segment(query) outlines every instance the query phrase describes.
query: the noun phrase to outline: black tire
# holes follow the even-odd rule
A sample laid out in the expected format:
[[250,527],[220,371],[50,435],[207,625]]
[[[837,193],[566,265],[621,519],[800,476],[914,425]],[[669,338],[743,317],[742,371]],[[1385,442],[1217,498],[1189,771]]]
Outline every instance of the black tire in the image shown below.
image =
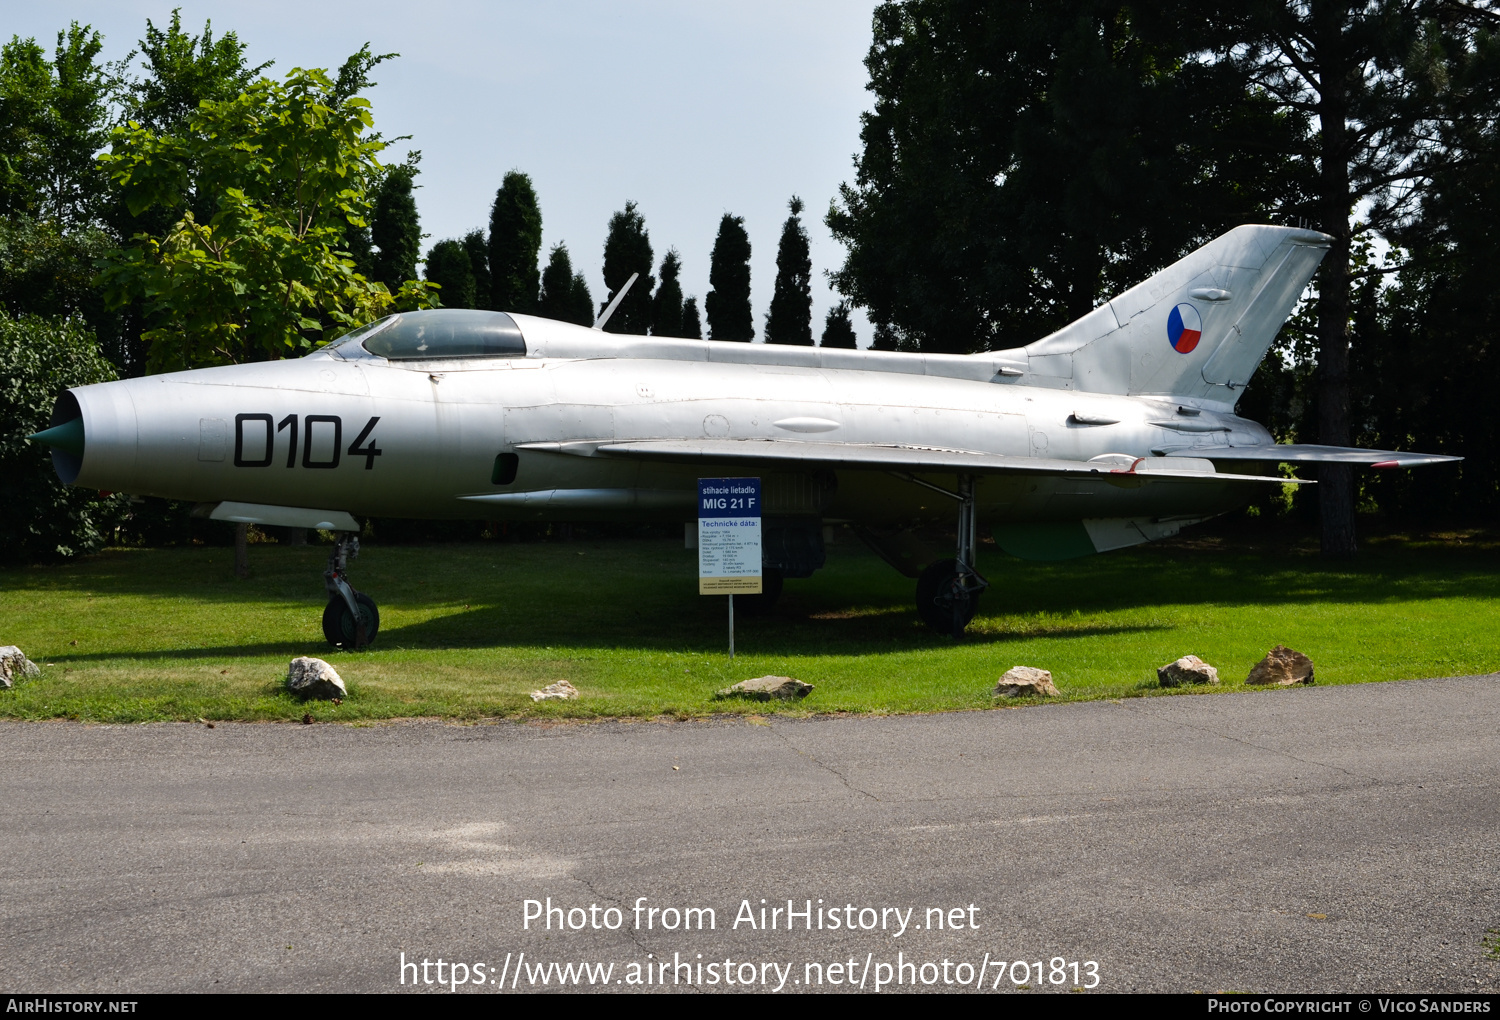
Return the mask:
[[782,592],[784,579],[780,570],[765,569],[762,576],[762,593],[736,595],[734,604],[736,612],[749,616],[763,616],[771,613]]
[[917,585],[917,609],[924,622],[936,632],[958,637],[977,612],[978,592],[965,592],[960,585],[956,559],[936,561],[927,567],[920,576]]
[[365,640],[363,645],[356,645],[357,628],[353,617],[344,599],[336,597],[330,600],[324,611],[322,621],[324,635],[329,643],[342,650],[357,650],[372,644],[379,629],[379,613],[375,602],[363,593],[355,592],[355,600],[360,609],[365,629]]

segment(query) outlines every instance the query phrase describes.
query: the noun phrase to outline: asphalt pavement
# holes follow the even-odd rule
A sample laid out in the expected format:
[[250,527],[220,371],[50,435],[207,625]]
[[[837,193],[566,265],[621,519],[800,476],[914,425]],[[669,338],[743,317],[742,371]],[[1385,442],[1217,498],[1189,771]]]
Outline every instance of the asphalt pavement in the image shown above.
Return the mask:
[[1496,991],[1500,964],[1484,946],[1500,926],[1499,675],[1361,685],[1083,703],[947,715],[546,725],[413,722],[379,726],[0,723],[0,992],[391,991],[518,993],[526,989],[815,990],[1072,991]]

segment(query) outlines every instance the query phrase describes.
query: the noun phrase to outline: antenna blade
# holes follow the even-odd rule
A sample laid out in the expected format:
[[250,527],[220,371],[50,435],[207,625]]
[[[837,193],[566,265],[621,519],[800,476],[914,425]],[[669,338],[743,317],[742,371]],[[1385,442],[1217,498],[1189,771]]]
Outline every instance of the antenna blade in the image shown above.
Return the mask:
[[632,274],[609,304],[604,310],[591,328],[595,330],[602,330],[605,325],[621,303],[633,284],[639,278],[639,272]]

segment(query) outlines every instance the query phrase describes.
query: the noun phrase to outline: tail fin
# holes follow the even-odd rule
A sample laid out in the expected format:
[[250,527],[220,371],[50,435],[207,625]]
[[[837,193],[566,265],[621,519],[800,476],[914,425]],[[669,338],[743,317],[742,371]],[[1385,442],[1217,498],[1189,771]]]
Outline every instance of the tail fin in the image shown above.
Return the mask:
[[1023,348],[1033,376],[1055,378],[1060,385],[1084,391],[1197,398],[1233,405],[1326,254],[1331,237],[1311,230],[1246,224],[1232,230],[1055,333]]

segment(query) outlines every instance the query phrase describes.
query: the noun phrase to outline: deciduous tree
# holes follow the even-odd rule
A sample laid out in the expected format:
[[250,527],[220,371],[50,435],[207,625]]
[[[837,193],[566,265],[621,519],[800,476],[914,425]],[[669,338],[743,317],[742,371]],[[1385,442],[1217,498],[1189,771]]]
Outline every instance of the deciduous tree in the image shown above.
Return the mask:
[[356,273],[351,260],[339,255],[348,227],[362,225],[370,209],[369,185],[382,169],[376,157],[386,144],[372,134],[369,103],[346,88],[373,64],[366,48],[346,62],[337,81],[320,69],[294,71],[281,82],[261,78],[232,100],[203,103],[180,132],[161,134],[137,124],[116,129],[112,152],[101,158],[119,195],[135,216],[154,207],[181,208],[190,183],[215,202],[213,216],[203,221],[189,208],[164,236],[142,235],[110,257],[101,277],[114,301],[141,300],[150,317],[150,363],[157,370],[293,355],[392,309],[430,304],[426,285],[408,279],[396,294]]

